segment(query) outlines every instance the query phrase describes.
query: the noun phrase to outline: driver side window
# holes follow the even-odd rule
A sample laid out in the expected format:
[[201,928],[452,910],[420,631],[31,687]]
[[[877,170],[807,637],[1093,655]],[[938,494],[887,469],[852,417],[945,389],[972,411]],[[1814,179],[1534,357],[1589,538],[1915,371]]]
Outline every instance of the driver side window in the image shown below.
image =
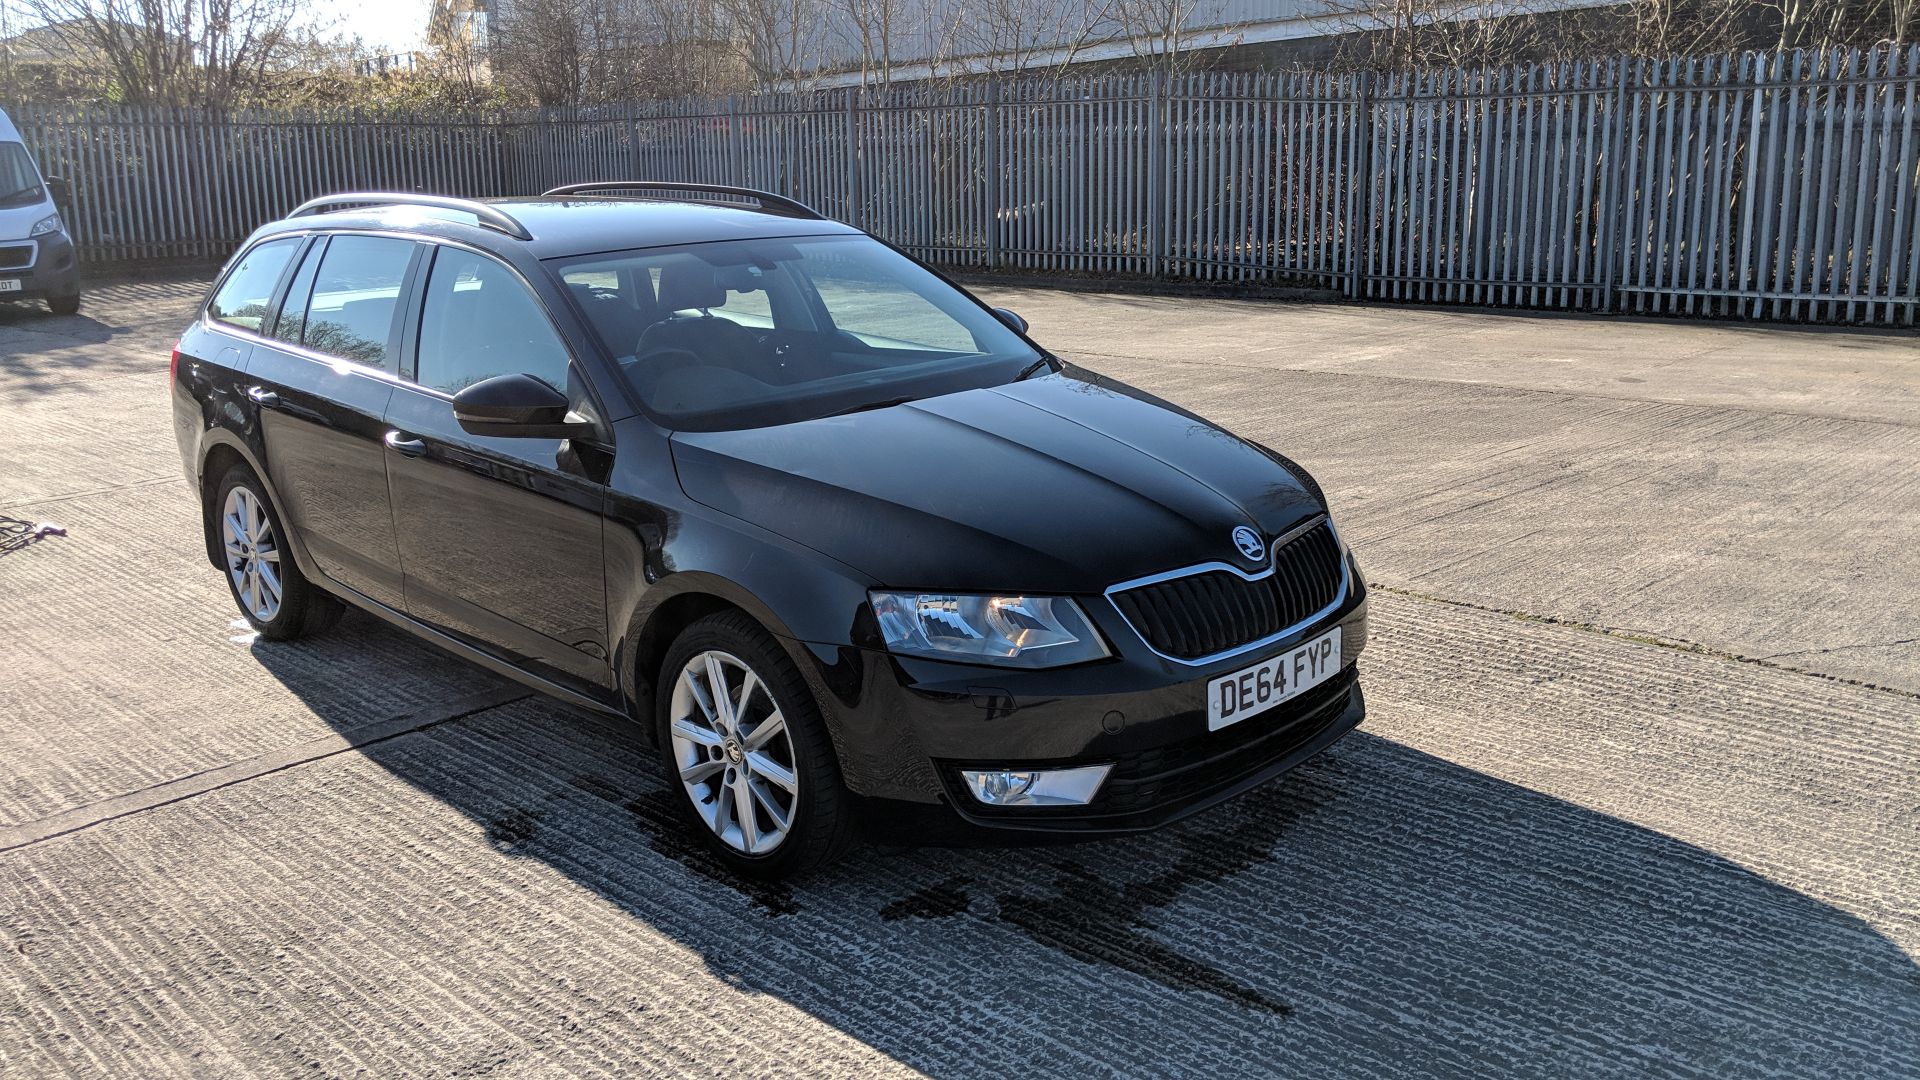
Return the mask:
[[516,274],[494,259],[461,249],[442,246],[435,255],[424,298],[415,380],[420,385],[451,395],[475,383],[498,375],[523,373],[536,377],[564,393],[568,389],[569,353],[543,309]]

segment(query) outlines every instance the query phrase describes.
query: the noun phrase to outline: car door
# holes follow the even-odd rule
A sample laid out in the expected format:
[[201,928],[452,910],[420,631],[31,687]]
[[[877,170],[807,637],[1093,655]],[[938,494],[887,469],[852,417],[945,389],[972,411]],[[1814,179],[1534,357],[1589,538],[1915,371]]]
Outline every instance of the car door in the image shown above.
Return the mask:
[[387,492],[383,418],[397,378],[398,333],[409,274],[423,247],[414,241],[391,237],[341,234],[316,236],[305,253],[267,339],[257,343],[247,365],[248,396],[258,405],[265,464],[277,492],[280,513],[322,574],[396,610],[404,606],[399,558]]
[[226,427],[252,410],[246,399],[246,367],[250,352],[272,316],[273,302],[307,239],[296,235],[265,240],[245,252],[230,268],[209,299],[201,319],[187,328],[178,343],[175,363],[181,365],[174,420],[189,476],[197,473],[201,431],[224,421]]
[[525,373],[569,393],[581,412],[593,413],[588,388],[542,303],[515,270],[489,256],[453,246],[437,246],[423,277],[413,363],[407,380],[395,391],[386,414],[387,468],[408,612],[426,624],[576,691],[603,697],[610,686],[602,532],[609,454],[605,447],[578,440],[482,436],[464,431],[453,415],[452,394],[495,375]]

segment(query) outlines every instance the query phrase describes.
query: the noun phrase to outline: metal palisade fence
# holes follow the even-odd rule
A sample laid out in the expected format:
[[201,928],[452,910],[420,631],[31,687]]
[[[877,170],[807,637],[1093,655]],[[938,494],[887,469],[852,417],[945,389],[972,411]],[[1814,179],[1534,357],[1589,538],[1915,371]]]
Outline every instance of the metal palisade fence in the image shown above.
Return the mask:
[[1913,326],[1920,301],[1920,48],[1662,60],[1633,59],[1416,74],[1130,75],[768,95],[534,114],[380,117],[118,108],[12,110],[45,169],[74,181],[73,226],[87,258],[114,262],[222,256],[252,228],[314,194],[370,187],[481,196],[535,193],[565,181],[635,178],[733,184],[781,191],[948,267],[1325,286],[1361,298]]

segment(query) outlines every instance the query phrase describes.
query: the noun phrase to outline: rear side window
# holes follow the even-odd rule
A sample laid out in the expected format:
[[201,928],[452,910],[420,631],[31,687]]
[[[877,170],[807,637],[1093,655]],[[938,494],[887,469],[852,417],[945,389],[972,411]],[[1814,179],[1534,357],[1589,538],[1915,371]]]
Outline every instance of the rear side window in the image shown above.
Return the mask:
[[463,250],[443,247],[436,255],[424,301],[416,378],[419,384],[451,395],[483,379],[505,374],[531,374],[563,392],[568,391],[568,352],[540,304],[514,272],[495,260]]
[[299,343],[316,351],[393,372],[393,339],[401,291],[415,247],[414,242],[396,238],[338,234],[330,240],[315,273]]
[[262,243],[249,251],[221,284],[208,307],[208,315],[216,321],[249,331],[260,332],[276,286],[288,262],[298,247],[299,237],[292,237]]

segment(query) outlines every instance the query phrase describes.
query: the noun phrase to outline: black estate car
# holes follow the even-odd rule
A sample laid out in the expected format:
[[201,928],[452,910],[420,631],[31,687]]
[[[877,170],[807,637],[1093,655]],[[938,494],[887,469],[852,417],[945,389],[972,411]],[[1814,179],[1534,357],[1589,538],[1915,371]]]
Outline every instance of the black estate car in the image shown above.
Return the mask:
[[1365,711],[1354,663],[1366,640],[1365,587],[1314,480],[1288,458],[1136,389],[1061,362],[1027,338],[1025,325],[880,241],[779,196],[732,188],[615,181],[490,202],[368,192],[313,200],[252,236],[229,263],[172,357],[171,396],[184,467],[203,501],[206,551],[259,635],[279,641],[326,629],[350,603],[460,655],[579,706],[632,719],[655,748],[690,826],[738,873],[776,877],[817,867],[865,831],[921,842],[1013,833],[1097,836],[1160,826],[1276,777],[1354,729]]

